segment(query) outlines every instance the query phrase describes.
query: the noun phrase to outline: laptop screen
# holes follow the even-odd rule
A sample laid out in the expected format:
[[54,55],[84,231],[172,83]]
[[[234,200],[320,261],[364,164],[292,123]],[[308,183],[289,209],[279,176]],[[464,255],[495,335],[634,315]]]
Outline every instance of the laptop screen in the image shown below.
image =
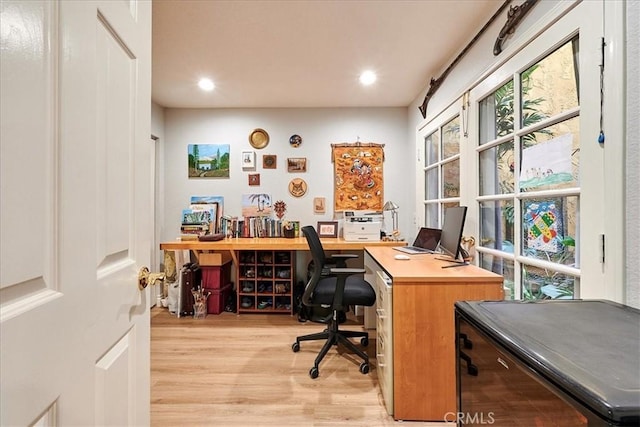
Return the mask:
[[431,250],[433,251],[437,248],[440,238],[441,234],[441,230],[437,229],[422,227],[419,231],[417,236],[413,244],[413,246]]

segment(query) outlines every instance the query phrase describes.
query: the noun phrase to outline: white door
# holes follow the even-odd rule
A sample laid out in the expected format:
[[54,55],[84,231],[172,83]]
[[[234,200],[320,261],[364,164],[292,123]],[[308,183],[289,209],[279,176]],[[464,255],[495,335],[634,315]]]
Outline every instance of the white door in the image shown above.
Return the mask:
[[137,274],[142,265],[149,265],[152,235],[150,180],[150,87],[151,3],[130,1],[2,1],[0,8],[1,30],[1,110],[0,323],[1,357],[0,426],[49,425],[149,425],[149,289],[138,291]]

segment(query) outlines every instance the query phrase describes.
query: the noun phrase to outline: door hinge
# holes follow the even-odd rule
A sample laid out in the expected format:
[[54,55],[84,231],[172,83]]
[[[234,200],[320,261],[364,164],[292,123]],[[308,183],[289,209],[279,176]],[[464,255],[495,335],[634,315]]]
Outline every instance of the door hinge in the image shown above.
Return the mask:
[[600,241],[601,245],[600,249],[601,255],[601,263],[605,264],[605,236],[604,234],[600,234]]

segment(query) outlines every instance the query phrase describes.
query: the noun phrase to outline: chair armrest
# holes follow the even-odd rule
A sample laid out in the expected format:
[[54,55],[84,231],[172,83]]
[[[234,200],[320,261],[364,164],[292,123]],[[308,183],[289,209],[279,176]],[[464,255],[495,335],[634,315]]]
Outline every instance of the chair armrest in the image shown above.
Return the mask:
[[363,268],[331,268],[330,271],[333,275],[337,276],[336,288],[335,295],[332,306],[333,310],[343,310],[343,298],[346,281],[347,277],[356,274],[363,274],[367,271]]
[[346,261],[349,259],[359,258],[357,254],[332,254],[327,257],[327,261],[330,263],[333,262],[335,263],[337,268],[346,268]]
[[347,259],[354,258],[358,258],[358,256],[357,254],[353,254],[349,253],[347,254],[333,254],[329,255],[329,258],[333,258],[336,259],[340,258]]
[[367,271],[366,270],[362,268],[332,268],[329,270],[331,274],[336,275],[344,275],[346,276],[356,274],[363,274]]

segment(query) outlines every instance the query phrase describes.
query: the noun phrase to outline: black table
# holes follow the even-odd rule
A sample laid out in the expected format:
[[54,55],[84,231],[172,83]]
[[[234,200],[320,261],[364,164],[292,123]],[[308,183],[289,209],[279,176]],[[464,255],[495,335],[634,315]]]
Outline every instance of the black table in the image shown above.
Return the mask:
[[576,426],[636,426],[640,425],[640,310],[609,301],[599,300],[556,300],[532,302],[512,301],[493,301],[459,302],[455,304],[458,366],[457,377],[459,425],[485,425],[489,422],[495,426],[535,426],[539,425]]

